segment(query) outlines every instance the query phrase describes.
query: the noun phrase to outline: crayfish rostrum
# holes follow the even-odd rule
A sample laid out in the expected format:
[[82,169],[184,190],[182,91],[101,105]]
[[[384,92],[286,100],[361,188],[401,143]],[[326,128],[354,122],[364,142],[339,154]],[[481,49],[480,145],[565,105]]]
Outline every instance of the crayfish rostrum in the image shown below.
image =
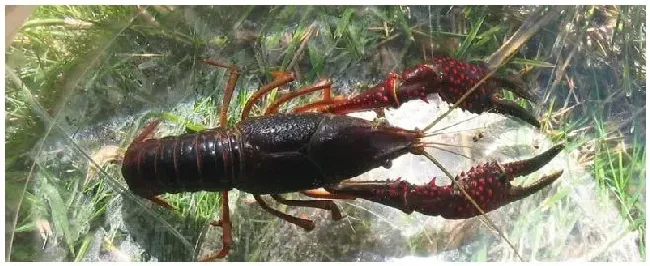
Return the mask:
[[[297,90],[277,99],[266,108],[263,116],[249,117],[251,108],[255,102],[271,90],[294,80],[294,75],[290,73],[279,74],[274,81],[263,87],[248,100],[244,107],[241,121],[230,127],[225,127],[229,103],[239,75],[239,70],[235,67],[208,60],[203,61],[214,66],[227,68],[230,74],[220,115],[221,127],[178,136],[147,139],[160,121],[151,122],[135,139],[128,148],[123,160],[122,173],[131,191],[164,206],[170,206],[156,196],[166,193],[205,191],[219,191],[222,195],[222,218],[212,224],[223,228],[223,245],[221,250],[203,259],[208,260],[225,257],[232,245],[231,226],[228,204],[228,190],[235,189],[254,194],[255,199],[263,209],[280,218],[308,230],[315,228],[311,220],[295,217],[271,208],[260,195],[268,194],[281,204],[325,209],[330,211],[335,221],[344,217],[332,199],[348,200],[362,198],[399,209],[407,213],[416,212],[456,219],[468,218],[490,211],[539,191],[560,177],[561,171],[542,178],[532,185],[524,187],[510,185],[514,177],[525,175],[537,170],[554,158],[564,147],[560,144],[534,158],[503,164],[493,162],[476,166],[456,177],[451,185],[439,186],[433,181],[418,186],[398,179],[394,181],[353,181],[347,180],[372,169],[383,166],[389,167],[392,160],[408,153],[427,156],[426,130],[409,130],[384,124],[380,124],[346,115],[354,112],[399,106],[409,100],[425,99],[430,94],[437,93],[445,101],[475,113],[492,112],[510,115],[539,128],[539,123],[534,116],[513,102],[499,99],[495,96],[497,87],[506,87],[525,99],[532,99],[531,94],[525,91],[518,82],[506,78],[486,77],[488,71],[483,66],[457,61],[448,57],[440,57],[406,70],[402,74],[391,73],[386,80],[355,97],[345,99],[331,96],[331,80],[325,80]],[[278,114],[280,104],[314,91],[323,91],[323,99],[293,109],[291,113]],[[287,200],[279,194],[298,192],[322,200]]]

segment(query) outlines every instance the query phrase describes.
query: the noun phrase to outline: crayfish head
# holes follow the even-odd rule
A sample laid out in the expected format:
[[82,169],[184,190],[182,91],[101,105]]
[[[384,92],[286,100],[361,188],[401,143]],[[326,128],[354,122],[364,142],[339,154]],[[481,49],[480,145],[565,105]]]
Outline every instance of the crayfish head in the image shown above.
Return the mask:
[[333,116],[328,119],[322,121],[318,130],[311,138],[309,145],[309,156],[313,162],[317,164],[326,176],[341,180],[357,176],[374,168],[387,166],[390,161],[410,152],[419,141],[423,134],[419,131],[403,129],[382,124],[378,125],[370,121],[347,116]]

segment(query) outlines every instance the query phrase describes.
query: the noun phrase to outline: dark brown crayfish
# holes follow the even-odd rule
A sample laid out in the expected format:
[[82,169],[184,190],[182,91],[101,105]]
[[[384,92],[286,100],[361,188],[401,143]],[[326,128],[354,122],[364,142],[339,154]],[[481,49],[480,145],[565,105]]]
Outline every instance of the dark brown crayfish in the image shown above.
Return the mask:
[[[151,123],[135,139],[128,148],[123,160],[122,173],[133,193],[165,206],[165,202],[156,197],[161,194],[200,191],[220,191],[222,195],[222,219],[212,224],[223,227],[223,245],[220,251],[203,259],[208,260],[226,257],[232,242],[228,203],[228,190],[236,189],[253,194],[260,206],[272,214],[308,230],[315,228],[313,222],[286,214],[269,207],[260,195],[269,194],[277,201],[286,205],[319,208],[329,210],[335,220],[343,217],[332,200],[287,200],[279,194],[299,192],[315,198],[346,199],[362,198],[399,209],[407,213],[415,211],[429,215],[440,215],[446,218],[469,218],[490,211],[539,191],[560,177],[560,172],[544,177],[533,185],[525,187],[512,186],[510,182],[515,177],[529,174],[546,164],[564,148],[560,144],[534,158],[505,164],[491,163],[474,167],[456,178],[455,184],[440,187],[433,182],[422,185],[413,185],[403,181],[352,182],[347,180],[377,167],[390,165],[391,160],[408,153],[425,156],[426,134],[421,130],[408,130],[387,125],[378,125],[369,121],[344,115],[356,111],[399,106],[403,102],[414,99],[425,99],[428,94],[437,93],[447,102],[456,102],[488,72],[482,67],[444,57],[405,71],[401,76],[392,72],[385,81],[356,97],[349,99],[336,99],[330,95],[332,81],[326,80],[300,89],[276,100],[268,106],[264,116],[248,118],[253,103],[271,90],[295,79],[291,73],[280,74],[276,80],[260,89],[245,105],[241,121],[232,127],[221,127],[200,132],[147,140],[159,121]],[[477,114],[488,111],[513,115],[539,128],[537,120],[523,109],[512,102],[497,99],[493,93],[497,86],[507,86],[518,95],[531,99],[530,95],[512,81],[501,78],[487,78],[459,107]],[[293,114],[277,114],[280,104],[313,91],[323,91],[323,99],[295,109]],[[204,62],[229,69],[230,74],[220,115],[220,125],[225,125],[230,99],[239,75],[237,68],[210,61]],[[323,188],[331,194],[315,192],[316,188]]]

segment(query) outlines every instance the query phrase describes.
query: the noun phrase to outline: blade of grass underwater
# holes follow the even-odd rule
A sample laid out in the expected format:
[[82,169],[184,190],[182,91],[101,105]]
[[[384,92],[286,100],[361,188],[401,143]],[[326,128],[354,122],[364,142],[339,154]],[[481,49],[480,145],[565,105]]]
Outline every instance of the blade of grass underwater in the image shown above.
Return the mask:
[[528,59],[516,57],[511,59],[509,63],[514,64],[529,66],[543,68],[550,68],[555,67],[555,65],[549,62],[542,61],[540,60]]
[[241,25],[244,20],[248,17],[255,7],[256,6],[249,6],[243,13],[237,21],[233,24],[233,28],[236,29]]
[[534,14],[530,15],[518,30],[496,51],[489,56],[485,61],[490,68],[494,68],[502,64],[505,59],[511,58],[515,51],[518,51],[525,41],[526,41],[541,28],[547,24],[555,20],[565,11],[564,7],[552,7],[547,10],[549,11],[542,15],[542,10],[547,9],[544,7],[540,7]]
[[322,71],[324,64],[325,61],[323,53],[321,49],[310,43],[308,45],[308,54],[310,63],[313,69],[309,72],[308,77],[309,80],[315,80]]
[[468,51],[471,46],[472,48],[472,42],[476,39],[478,32],[482,25],[485,19],[486,15],[482,13],[482,15],[478,20],[474,21],[471,22],[471,28],[470,32],[466,38],[463,41],[461,45],[454,53],[454,57],[457,58],[465,58],[466,54]]
[[82,260],[84,257],[90,245],[93,240],[93,236],[91,235],[87,235],[84,239],[75,257],[74,262],[78,262]]
[[94,24],[89,22],[78,19],[68,17],[63,19],[59,18],[52,18],[36,19],[30,20],[23,24],[20,30],[26,30],[33,27],[52,26],[62,26],[66,28],[66,30],[83,30],[88,28],[94,26]]
[[382,22],[388,22],[390,21],[388,17],[382,12],[377,8],[373,8],[369,10],[371,11],[373,15],[377,16],[378,18],[382,20]]
[[31,221],[29,222],[27,222],[27,223],[16,228],[15,231],[17,233],[27,232],[36,230],[36,226],[35,222]]
[[465,38],[469,36],[470,35],[459,33],[450,32],[442,31],[431,31],[430,34],[421,31],[416,29],[412,29],[412,32],[418,35],[421,35],[428,38],[450,37],[459,38]]
[[481,47],[492,39],[493,39],[494,35],[500,31],[501,31],[502,27],[503,26],[495,26],[493,27],[492,27],[486,31],[477,36],[478,41],[474,44],[477,47]]
[[49,173],[44,170],[39,172],[43,175],[47,177],[43,179],[43,183],[41,186],[41,190],[47,200],[49,206],[51,218],[54,225],[60,232],[69,250],[70,255],[74,255],[74,249],[73,244],[76,239],[70,239],[71,233],[70,228],[70,224],[67,215],[67,209],[63,200],[57,188],[51,184],[48,180],[50,180],[54,177],[49,177]]
[[307,20],[312,12],[312,7],[308,7],[304,12],[292,37],[291,42],[284,52],[284,57],[282,62],[282,66],[281,70],[288,71],[291,69],[288,69],[289,66],[302,41],[303,37],[310,33],[312,25],[314,22],[307,24]]
[[408,43],[413,41],[416,39],[414,39],[411,26],[409,26],[407,15],[401,8],[398,8],[396,12],[398,14],[396,19],[398,24],[405,34],[407,38],[407,43],[405,43],[405,46],[408,46]]
[[355,13],[355,10],[351,8],[346,8],[346,9],[337,23],[335,32],[334,33],[334,38],[338,39],[338,38],[342,37],[345,31],[347,31],[348,24],[349,24],[353,14]]
[[191,130],[196,132],[205,130],[206,128],[204,125],[196,123],[188,119],[186,119],[178,115],[176,115],[172,113],[167,112],[163,112],[161,113],[157,113],[156,115],[163,119],[174,123],[178,125],[181,125]]
[[565,187],[565,188],[560,189],[549,198],[548,198],[539,206],[542,207],[547,207],[551,206],[565,198],[572,192],[570,189]]
[[351,25],[346,32],[346,33],[344,38],[348,44],[348,46],[353,53],[355,57],[355,58],[359,58],[362,56],[363,52],[363,44],[360,40],[360,37],[358,36],[359,32],[359,28],[353,25]]

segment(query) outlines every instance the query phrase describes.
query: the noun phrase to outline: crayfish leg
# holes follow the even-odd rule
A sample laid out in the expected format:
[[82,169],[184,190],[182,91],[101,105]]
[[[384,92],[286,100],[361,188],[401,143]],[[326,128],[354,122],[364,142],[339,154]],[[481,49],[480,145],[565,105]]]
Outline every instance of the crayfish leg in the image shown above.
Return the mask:
[[155,129],[161,122],[161,120],[155,120],[146,125],[141,133],[140,133],[134,138],[133,142],[141,142],[145,140]]
[[172,206],[166,201],[162,199],[158,196],[153,196],[149,198],[149,200],[156,204],[160,206],[171,210],[175,210],[176,209]]
[[282,195],[274,194],[270,196],[278,202],[288,206],[308,207],[312,208],[316,208],[325,210],[330,211],[333,221],[337,221],[345,217],[341,213],[340,209],[338,207],[333,201],[329,200],[288,200],[281,196]]
[[346,195],[347,194],[332,193],[327,191],[323,189],[315,189],[313,190],[308,190],[300,191],[301,194],[314,198],[329,199],[330,199],[353,200],[357,198],[356,196]]
[[203,262],[224,258],[228,253],[233,243],[232,236],[232,224],[230,220],[229,208],[228,203],[228,191],[221,191],[222,218],[219,221],[210,223],[210,224],[214,226],[218,226],[222,228],[222,247],[220,251],[203,258],[199,260]]
[[266,115],[270,114],[277,113],[280,105],[286,102],[306,94],[322,90],[324,100],[329,100],[331,97],[331,89],[332,81],[329,79],[325,79],[318,82],[301,88],[288,94],[281,97],[270,104],[266,109],[264,113]]
[[280,211],[276,210],[272,208],[262,199],[260,195],[256,194],[258,195],[254,195],[255,200],[259,203],[262,208],[263,209],[273,215],[290,223],[292,223],[306,230],[307,231],[312,231],[315,227],[313,221],[308,219],[304,219],[289,215]]
[[305,104],[297,107],[292,110],[293,113],[304,113],[313,110],[315,110],[319,112],[323,109],[327,108],[328,106],[342,103],[348,100],[346,100],[339,97],[331,97],[334,99],[325,99]]
[[210,60],[203,60],[203,62],[210,65],[227,69],[229,73],[229,77],[224,94],[222,108],[220,111],[219,116],[220,125],[225,128],[227,121],[227,115],[234,90],[239,77],[240,73],[239,69],[237,67]]
[[253,106],[260,98],[267,94],[271,91],[276,88],[284,85],[295,80],[295,74],[288,72],[282,74],[275,77],[273,81],[258,89],[249,99],[245,104],[241,116],[241,120],[245,120],[248,117]]

